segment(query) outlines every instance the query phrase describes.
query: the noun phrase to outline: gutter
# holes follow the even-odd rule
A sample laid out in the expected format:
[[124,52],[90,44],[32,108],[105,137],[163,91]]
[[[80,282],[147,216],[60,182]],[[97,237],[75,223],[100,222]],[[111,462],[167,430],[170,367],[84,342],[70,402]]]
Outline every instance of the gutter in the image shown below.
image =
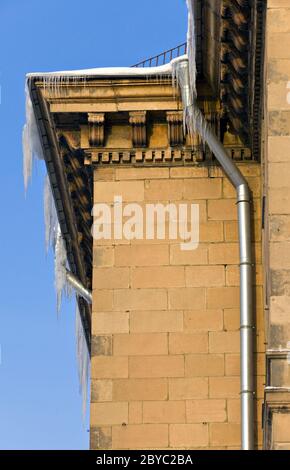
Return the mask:
[[240,267],[240,371],[241,432],[241,450],[254,450],[254,357],[253,350],[254,332],[253,295],[252,275],[253,265],[251,241],[251,193],[247,181],[233,161],[228,155],[223,145],[212,130],[196,103],[195,98],[191,92],[190,84],[188,59],[182,58],[175,66],[175,75],[179,84],[185,111],[185,119],[189,132],[198,132],[203,140],[208,145],[223,169],[226,175],[236,190],[238,215]]

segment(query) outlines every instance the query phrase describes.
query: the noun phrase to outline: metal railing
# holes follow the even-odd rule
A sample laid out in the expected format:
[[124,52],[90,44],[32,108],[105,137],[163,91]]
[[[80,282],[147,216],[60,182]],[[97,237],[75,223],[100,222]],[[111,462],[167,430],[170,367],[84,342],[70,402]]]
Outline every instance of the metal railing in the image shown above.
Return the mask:
[[183,43],[171,49],[165,51],[155,56],[153,56],[136,64],[135,64],[131,67],[153,67],[163,65],[180,56],[186,54],[187,48],[187,43]]

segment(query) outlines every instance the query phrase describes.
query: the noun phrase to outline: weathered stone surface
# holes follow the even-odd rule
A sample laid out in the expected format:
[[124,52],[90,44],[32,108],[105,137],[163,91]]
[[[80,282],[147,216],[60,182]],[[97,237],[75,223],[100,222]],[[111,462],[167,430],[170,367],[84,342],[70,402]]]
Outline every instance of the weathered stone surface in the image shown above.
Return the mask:
[[290,415],[287,413],[275,413],[273,421],[273,439],[275,443],[288,443],[290,440]]
[[271,283],[271,295],[275,297],[280,296],[290,296],[290,270],[285,269],[277,270],[271,270],[271,277],[270,275]]
[[91,355],[94,356],[108,356],[112,355],[112,337],[110,336],[99,336],[93,335],[91,341]]
[[90,428],[90,448],[93,449],[97,450],[106,449],[111,449],[112,447],[112,434],[111,427],[94,427],[94,426]]
[[287,326],[289,323],[289,328],[290,330],[289,313],[290,297],[284,295],[284,296],[281,295],[276,297],[274,296],[271,297],[271,301],[270,305],[271,309],[270,315],[271,323],[276,324],[281,324]]
[[112,401],[112,388],[113,384],[112,380],[108,380],[104,379],[106,380],[91,380],[91,402],[96,402],[100,401],[101,402]]
[[285,60],[275,59],[270,59],[268,62],[268,71],[267,69],[268,77],[268,82],[271,83],[277,83],[284,82],[284,83],[288,82],[290,75],[290,60],[284,59]]
[[[269,122],[268,131],[270,136],[286,136],[290,135],[290,111],[273,111],[269,112]],[[286,100],[286,95],[285,98]]]
[[290,214],[288,215],[275,215],[271,216],[269,220],[270,224],[270,240],[274,242],[279,241],[283,242],[284,241],[290,241]]

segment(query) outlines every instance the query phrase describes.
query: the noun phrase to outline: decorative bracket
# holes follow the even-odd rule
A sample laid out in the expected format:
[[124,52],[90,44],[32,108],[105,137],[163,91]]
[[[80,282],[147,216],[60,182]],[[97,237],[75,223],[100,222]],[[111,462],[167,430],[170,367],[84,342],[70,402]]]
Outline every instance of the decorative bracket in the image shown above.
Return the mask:
[[103,147],[104,143],[104,139],[105,135],[104,130],[105,118],[105,114],[103,113],[88,113],[89,135],[89,145],[92,147]]
[[129,121],[131,125],[132,129],[132,139],[133,147],[146,147],[147,142],[146,127],[146,111],[134,111],[129,113]]
[[171,146],[173,146],[182,145],[184,140],[183,127],[183,112],[181,111],[171,111],[166,113],[166,117],[168,125],[168,137],[170,145]]

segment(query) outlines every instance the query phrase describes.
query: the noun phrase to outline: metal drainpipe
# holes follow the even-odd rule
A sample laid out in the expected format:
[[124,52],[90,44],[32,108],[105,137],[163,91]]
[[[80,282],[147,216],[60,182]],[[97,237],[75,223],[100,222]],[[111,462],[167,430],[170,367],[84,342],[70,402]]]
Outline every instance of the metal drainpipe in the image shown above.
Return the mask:
[[92,304],[92,295],[91,291],[85,288],[84,286],[75,275],[70,272],[72,271],[66,270],[66,274],[67,282],[76,290],[77,294],[84,298],[89,304]]
[[182,59],[177,65],[177,67],[185,67],[183,75],[183,83],[180,83],[183,100],[184,104],[187,109],[193,107],[195,119],[195,126],[197,130],[209,147],[219,162],[230,181],[236,189],[238,213],[239,242],[240,262],[240,362],[241,370],[240,374],[241,418],[241,446],[242,450],[252,450],[254,446],[254,360],[253,352],[254,328],[252,274],[253,266],[251,240],[251,193],[247,182],[241,173],[227,153],[224,147],[210,127],[195,101],[191,98],[188,63],[188,59]]

